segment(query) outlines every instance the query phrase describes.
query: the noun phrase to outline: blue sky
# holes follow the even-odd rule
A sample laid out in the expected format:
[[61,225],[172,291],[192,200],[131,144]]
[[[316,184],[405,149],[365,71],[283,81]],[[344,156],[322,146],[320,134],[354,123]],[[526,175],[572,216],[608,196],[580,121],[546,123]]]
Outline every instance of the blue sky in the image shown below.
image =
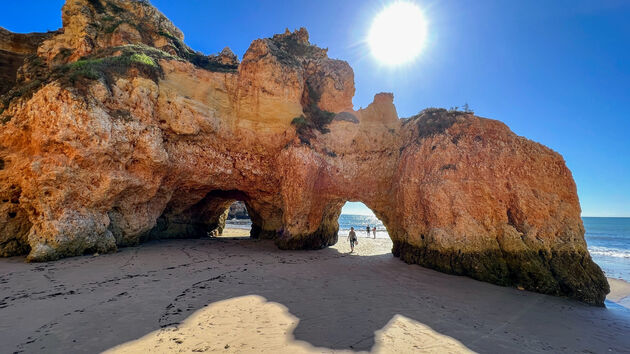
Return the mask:
[[[468,103],[477,115],[503,121],[516,133],[546,145],[563,155],[576,181],[584,216],[630,216],[630,60],[630,0],[606,0],[450,1],[413,1],[424,10],[428,23],[428,42],[421,57],[413,63],[394,69],[379,64],[370,54],[365,40],[373,17],[391,1],[378,0],[266,1],[183,1],[151,0],[185,33],[187,45],[210,55],[228,46],[241,58],[252,40],[304,26],[309,30],[312,43],[329,48],[329,56],[348,61],[355,71],[356,93],[354,103],[357,108],[368,105],[376,92],[394,92],[396,106],[401,117],[410,116],[427,107],[449,107]],[[16,32],[44,31],[61,27],[60,12],[63,1],[36,1],[6,2],[0,15],[0,26]],[[358,204],[349,204],[343,211],[365,213],[366,208]]]

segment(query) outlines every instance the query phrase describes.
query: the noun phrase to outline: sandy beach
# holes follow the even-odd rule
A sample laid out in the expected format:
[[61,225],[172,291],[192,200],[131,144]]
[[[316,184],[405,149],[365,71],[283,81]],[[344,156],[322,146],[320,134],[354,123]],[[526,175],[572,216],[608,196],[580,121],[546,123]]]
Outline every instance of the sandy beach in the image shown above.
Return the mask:
[[222,238],[158,241],[123,249],[114,254],[68,258],[56,262],[27,264],[20,256],[0,260],[0,352],[56,352],[89,353],[107,351],[114,353],[159,352],[266,352],[270,353],[363,352],[622,352],[630,347],[630,283],[612,279],[606,308],[591,307],[575,301],[501,287],[406,264],[391,255],[391,240],[361,238],[355,253],[349,255],[349,247],[343,239],[336,246],[318,251],[280,251],[271,242],[246,239],[247,230],[227,230]]

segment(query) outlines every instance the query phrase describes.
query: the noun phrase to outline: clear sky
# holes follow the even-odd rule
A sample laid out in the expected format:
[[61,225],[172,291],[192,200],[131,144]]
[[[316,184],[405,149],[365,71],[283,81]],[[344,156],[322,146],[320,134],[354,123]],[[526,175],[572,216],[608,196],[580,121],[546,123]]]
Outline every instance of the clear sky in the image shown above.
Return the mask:
[[[365,40],[374,16],[391,1],[380,0],[262,1],[237,0],[223,1],[185,1],[151,0],[154,4],[184,32],[188,46],[208,54],[215,53],[227,45],[241,58],[252,40],[304,26],[308,29],[312,43],[329,48],[329,56],[348,61],[355,71],[356,93],[354,100],[355,108],[368,106],[376,92],[393,92],[399,115],[405,118],[427,107],[452,107],[468,103],[477,115],[503,121],[516,133],[546,145],[563,155],[576,181],[584,216],[630,216],[630,0],[557,0],[497,1],[475,0],[413,1],[424,10],[428,25],[428,41],[419,59],[402,67],[391,69],[380,64],[371,56]],[[63,1],[57,0],[5,1],[0,12],[0,26],[16,32],[43,31],[61,27],[60,12]],[[343,211],[365,213],[365,206],[349,204]]]

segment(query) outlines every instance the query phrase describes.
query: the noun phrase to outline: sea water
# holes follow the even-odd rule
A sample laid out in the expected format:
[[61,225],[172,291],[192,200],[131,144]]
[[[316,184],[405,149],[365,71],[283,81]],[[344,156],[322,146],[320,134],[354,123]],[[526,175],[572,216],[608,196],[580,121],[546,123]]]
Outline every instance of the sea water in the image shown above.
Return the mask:
[[[589,251],[593,259],[603,270],[606,276],[630,281],[630,218],[583,217],[586,232],[585,237]],[[358,237],[368,237],[366,229],[367,225],[377,228],[376,238],[388,238],[389,236],[381,221],[374,216],[342,214],[339,218],[339,236],[341,240],[347,237],[350,227],[354,227]],[[252,224],[247,220],[228,220],[228,227],[244,228],[249,229]],[[369,237],[373,237],[371,230]]]
[[586,231],[585,236],[588,248],[592,258],[603,270],[606,276],[630,281],[630,218],[594,217],[583,217],[584,226]]
[[[343,214],[339,218],[339,237],[347,236],[351,227],[354,227],[359,237],[367,237],[366,228],[368,226],[377,228],[377,238],[390,238],[382,222],[374,216]],[[247,229],[251,229],[251,223],[249,219],[231,219],[226,221],[226,226],[232,228]],[[369,237],[373,237],[372,231],[370,231]]]

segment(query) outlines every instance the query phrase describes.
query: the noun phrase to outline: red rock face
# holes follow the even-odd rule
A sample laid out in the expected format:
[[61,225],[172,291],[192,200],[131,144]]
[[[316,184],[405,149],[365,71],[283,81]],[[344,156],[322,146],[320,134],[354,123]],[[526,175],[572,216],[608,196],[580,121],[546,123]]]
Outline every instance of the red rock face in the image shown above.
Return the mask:
[[91,252],[107,252],[152,238],[201,237],[222,226],[232,201],[243,200],[253,223],[252,237],[272,238],[282,249],[316,249],[336,243],[340,210],[347,200],[364,202],[384,222],[394,243],[393,253],[405,261],[502,285],[517,286],[548,294],[571,297],[600,306],[609,288],[605,277],[587,253],[575,183],[560,154],[511,132],[504,124],[465,113],[431,109],[407,119],[398,119],[391,94],[378,94],[369,107],[353,112],[354,74],[347,63],[327,58],[326,51],[311,45],[305,29],[254,41],[240,64],[228,48],[216,56],[204,56],[184,46],[180,32],[155,9],[141,2],[72,0],[64,8],[64,29],[42,42],[36,52],[26,55],[13,88],[2,97],[0,144],[0,256],[27,254],[30,261],[42,261]]

